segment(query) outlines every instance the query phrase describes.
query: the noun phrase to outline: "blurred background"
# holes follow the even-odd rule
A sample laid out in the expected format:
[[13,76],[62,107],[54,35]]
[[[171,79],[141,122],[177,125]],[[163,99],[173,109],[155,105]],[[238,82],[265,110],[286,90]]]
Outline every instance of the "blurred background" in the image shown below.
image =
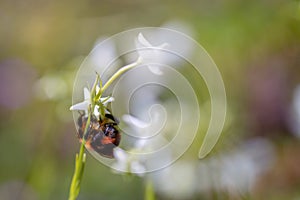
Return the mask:
[[[201,162],[195,158],[190,159],[199,146],[192,145],[183,158],[170,167],[152,175],[156,195],[158,199],[300,199],[300,22],[300,2],[295,0],[267,0],[246,2],[241,0],[214,1],[149,1],[145,0],[99,1],[92,0],[75,2],[70,0],[18,1],[0,0],[0,199],[67,199],[70,183],[74,168],[74,159],[79,147],[72,115],[69,109],[72,103],[72,89],[77,70],[83,60],[89,53],[99,38],[112,35],[130,28],[149,26],[160,26],[167,23],[176,22],[191,30],[195,39],[207,50],[218,66],[224,81],[227,94],[228,108],[226,124],[222,136],[213,152]],[[144,195],[144,178],[126,177],[113,173],[88,154],[88,158],[79,199],[142,199]]]

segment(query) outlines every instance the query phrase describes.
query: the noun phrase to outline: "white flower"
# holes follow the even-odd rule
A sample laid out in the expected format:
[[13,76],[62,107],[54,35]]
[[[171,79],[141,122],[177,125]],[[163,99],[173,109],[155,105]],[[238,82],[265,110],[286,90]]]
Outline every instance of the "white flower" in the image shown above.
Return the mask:
[[[91,103],[91,95],[89,90],[85,87],[84,90],[84,101],[76,104],[70,107],[70,110],[84,110],[86,115],[88,114],[88,108]],[[112,97],[106,98],[108,97],[102,97],[104,98],[100,98],[100,101],[105,103],[102,104],[106,105],[110,102],[114,101],[114,98]],[[99,106],[95,106],[94,113],[94,115],[98,117],[100,113],[98,112]],[[96,93],[98,93],[100,89],[97,85],[96,89]]]
[[[158,132],[157,124],[154,117],[152,121],[151,119],[151,123],[147,123],[139,119],[129,115],[125,115],[123,118],[124,122],[128,125],[127,129],[122,129],[127,135],[131,135],[130,139],[127,142],[132,145],[130,152],[136,152],[140,154],[136,155],[131,155],[134,156],[136,162],[131,161],[131,171],[139,171],[145,168],[149,171],[157,170],[169,164],[171,160],[172,153],[169,148],[162,148],[167,146],[169,142],[162,134],[157,134]],[[140,165],[141,162],[144,165]]]
[[156,46],[152,45],[143,35],[142,33],[139,33],[138,38],[137,36],[136,46],[139,50],[138,51],[139,55],[142,60],[142,62],[148,65],[149,70],[153,73],[158,75],[162,75],[164,73],[158,68],[160,67],[156,64],[154,63],[162,64],[163,56],[162,50],[166,49],[167,46],[169,46],[168,43],[164,43],[160,45]]
[[146,171],[146,169],[142,162],[137,158],[139,157],[133,154],[129,153],[128,153],[121,149],[121,148],[118,147],[114,149],[114,156],[116,160],[112,167],[114,169],[118,172],[126,172],[138,175],[139,176],[143,176]]
[[147,127],[151,125],[150,124],[143,121],[131,115],[125,114],[123,117],[123,119],[127,124],[135,126],[142,129]]
[[[135,148],[143,148],[150,149],[155,148],[153,149],[159,148],[161,143],[167,143],[164,137],[163,130],[165,126],[167,119],[167,113],[165,109],[160,105],[156,104],[151,106],[148,110],[144,110],[140,109],[142,113],[139,113],[139,119],[133,116],[128,114],[122,116],[123,121],[128,125],[124,127],[124,131],[129,135],[133,137],[138,139]],[[143,118],[143,116],[149,118],[147,121],[143,121],[147,118]],[[148,114],[144,114],[144,112]]]
[[[196,174],[196,167],[193,161],[179,160],[167,167],[152,174],[149,174],[152,180],[157,193],[175,200],[184,199],[194,199],[191,197],[195,196],[195,189],[198,185],[199,178]],[[171,177],[171,182],[170,180]]]

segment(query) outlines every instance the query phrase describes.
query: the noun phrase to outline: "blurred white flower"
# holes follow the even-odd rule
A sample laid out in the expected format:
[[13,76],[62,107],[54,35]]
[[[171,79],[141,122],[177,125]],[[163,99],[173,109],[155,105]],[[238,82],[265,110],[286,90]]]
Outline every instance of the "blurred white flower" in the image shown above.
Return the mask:
[[185,37],[180,37],[179,38],[177,34],[166,34],[167,32],[162,30],[158,30],[155,36],[155,37],[158,41],[162,40],[167,41],[170,46],[170,51],[180,51],[180,55],[181,57],[168,56],[167,61],[167,63],[176,63],[180,61],[180,59],[189,57],[195,52],[192,44],[190,40],[186,39],[189,37],[193,38],[195,37],[195,33],[192,27],[188,24],[182,21],[169,21],[164,24],[161,27],[165,29],[170,29],[180,33],[181,34],[185,34]]
[[101,73],[101,72],[105,71],[105,70],[110,64],[117,56],[117,54],[115,44],[113,41],[108,39],[108,37],[100,37],[95,43],[95,44],[94,48],[90,55],[91,63],[92,61],[92,66],[96,68],[93,70],[95,70]]
[[64,98],[66,96],[68,88],[68,86],[64,78],[59,75],[48,75],[43,77],[36,82],[34,86],[35,92],[38,97],[42,99],[47,99],[56,100]]
[[144,36],[142,33],[139,33],[136,42],[136,47],[138,48],[138,52],[141,59],[142,57],[142,62],[146,64],[151,72],[158,75],[162,75],[163,73],[159,68],[159,66],[155,63],[162,64],[164,63],[162,62],[164,57],[162,50],[166,49],[167,46],[169,46],[168,43],[164,43],[160,45],[156,46],[152,45]]
[[[260,175],[268,170],[274,161],[274,150],[272,144],[267,140],[261,138],[257,138],[246,142],[240,147],[236,149],[231,153],[223,154],[216,158],[207,159],[199,163],[199,177],[201,173],[201,179],[199,179],[199,186],[198,190],[202,192],[209,190],[225,191],[231,194],[236,194],[240,192],[245,193],[251,191],[255,185],[256,181],[259,179]],[[203,174],[207,174],[204,177]]]
[[[84,110],[86,115],[88,114],[88,108],[91,103],[91,95],[89,90],[85,87],[84,90],[84,101],[81,102],[74,105],[70,107],[70,110]],[[104,97],[99,99],[101,100],[99,101],[103,102],[104,106],[113,101],[114,101],[114,98],[112,97]],[[99,112],[99,106],[96,105],[94,110],[94,114],[97,118],[98,117],[100,113]],[[100,89],[97,85],[96,89],[96,93],[98,93]]]
[[130,124],[142,129],[148,127],[149,125],[149,123],[147,123],[131,115],[127,115],[127,114],[123,116],[123,120],[128,124],[130,125]]
[[159,194],[167,199],[191,199],[195,194],[196,188],[198,185],[197,180],[198,182],[198,178],[196,175],[196,168],[194,162],[183,161],[179,161],[165,168],[150,175],[153,181],[155,189]]
[[[201,193],[205,198],[205,194],[209,195],[212,191],[229,193],[232,198],[237,194],[243,194],[249,192],[254,188],[255,184],[262,174],[268,170],[274,162],[275,156],[272,144],[267,140],[258,138],[245,142],[242,146],[235,149],[230,153],[225,153],[198,161],[188,160],[180,160],[174,163],[170,166],[154,173],[149,174],[153,181],[155,189],[160,195],[169,199],[189,199],[197,194]],[[170,181],[170,177],[172,177],[172,181]]]
[[127,132],[127,134],[137,139],[135,144],[135,148],[141,149],[145,152],[147,148],[150,151],[152,151],[163,146],[164,145],[168,143],[166,139],[162,136],[161,131],[164,126],[166,117],[166,115],[165,111],[161,109],[157,106],[157,109],[153,108],[151,114],[151,118],[149,123],[147,123],[131,115],[123,115],[122,120],[129,126],[123,130]]
[[135,174],[139,176],[143,176],[146,171],[146,169],[143,163],[138,157],[138,156],[132,153],[129,153],[125,151],[118,147],[114,149],[114,156],[116,160],[117,161],[113,164],[112,168],[116,170],[117,173],[130,173]]
[[[123,118],[124,122],[127,123],[129,129],[123,130],[126,134],[128,136],[127,141],[131,148],[128,152],[131,154],[130,152],[137,153],[130,156],[129,158],[127,157],[126,161],[123,159],[119,159],[120,163],[124,162],[123,166],[128,164],[130,162],[131,169],[135,165],[134,169],[143,169],[141,170],[147,169],[147,172],[151,172],[151,171],[160,169],[163,167],[168,165],[171,161],[172,157],[172,153],[170,148],[164,148],[169,142],[162,134],[158,134],[159,129],[157,128],[158,123],[154,123],[155,119],[151,120],[151,123],[146,123],[141,120],[130,115],[124,115]],[[138,164],[143,162],[143,167]],[[134,160],[131,158],[134,157]]]

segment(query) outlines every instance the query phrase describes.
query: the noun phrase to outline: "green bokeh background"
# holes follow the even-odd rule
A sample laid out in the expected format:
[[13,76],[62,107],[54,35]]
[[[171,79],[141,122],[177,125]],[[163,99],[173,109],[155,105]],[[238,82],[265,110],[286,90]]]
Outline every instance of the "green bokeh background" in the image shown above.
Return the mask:
[[[230,122],[216,148],[215,153],[232,149],[236,143],[261,134],[275,144],[279,160],[270,171],[258,184],[259,188],[249,195],[249,199],[300,199],[300,180],[299,139],[292,135],[290,129],[283,129],[270,125],[263,129],[256,123],[252,123],[255,112],[249,99],[252,84],[259,86],[259,82],[249,84],[249,79],[267,68],[271,77],[279,64],[281,72],[286,76],[285,85],[278,93],[284,100],[284,108],[288,113],[293,97],[294,89],[300,81],[300,1],[282,0],[242,1],[244,0],[212,1],[193,0],[181,1],[133,0],[101,1],[91,0],[83,1],[55,0],[33,1],[35,0],[17,1],[0,0],[0,63],[1,77],[6,77],[6,81],[0,80],[2,90],[1,98],[11,103],[22,102],[21,96],[29,96],[19,107],[0,104],[0,199],[67,199],[70,182],[74,167],[75,154],[80,147],[75,135],[76,130],[69,107],[72,103],[72,87],[76,72],[84,58],[90,52],[99,36],[108,36],[131,28],[147,26],[160,26],[169,21],[181,21],[194,29],[194,38],[207,50],[218,66],[223,77],[226,88],[229,112],[227,120]],[[83,180],[80,199],[142,199],[144,194],[144,180],[136,177],[125,177],[112,173],[110,169],[104,166],[89,155]],[[63,80],[64,90],[53,98],[43,99],[43,94],[37,95],[37,81],[45,77]],[[6,66],[21,66],[29,70],[32,80],[22,83],[23,73],[16,71],[11,72]],[[220,199],[230,199],[226,195],[222,197],[213,195],[203,198]],[[202,199],[200,194],[192,199]],[[270,177],[273,182],[265,185]],[[264,119],[268,121],[267,113]]]

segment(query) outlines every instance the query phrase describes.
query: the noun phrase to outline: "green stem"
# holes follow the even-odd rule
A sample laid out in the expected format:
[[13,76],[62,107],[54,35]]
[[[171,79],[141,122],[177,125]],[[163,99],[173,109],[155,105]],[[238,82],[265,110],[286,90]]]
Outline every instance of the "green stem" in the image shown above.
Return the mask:
[[148,179],[146,183],[145,194],[144,200],[155,200],[155,195],[152,181]]
[[[84,152],[86,140],[85,142],[85,136],[87,133],[89,127],[92,114],[91,113],[93,112],[89,112],[88,118],[86,124],[80,148],[79,154],[80,155],[76,154],[75,165],[75,169],[70,187],[69,198],[69,200],[76,200],[76,199],[79,194],[80,190],[80,186],[85,165],[86,159],[86,155]],[[90,110],[94,110],[95,105],[92,105],[92,109]]]
[[100,91],[96,95],[96,87],[100,80],[100,86],[102,86],[101,79],[100,78],[98,74],[97,75],[95,82],[91,91],[91,104],[90,106],[89,113],[81,143],[79,154],[80,155],[76,154],[75,165],[75,169],[70,187],[69,198],[67,199],[72,200],[76,200],[79,194],[80,190],[80,186],[85,165],[86,159],[86,154],[84,153],[86,140],[85,139],[88,129],[89,128],[92,115],[95,108],[96,102],[99,102],[103,92],[112,84],[112,82],[125,72],[141,63],[141,58],[140,58],[135,62],[133,63],[123,67],[116,72],[106,83],[103,87],[101,87]]
[[84,152],[84,145],[81,145],[80,150],[79,157],[77,153],[76,155],[75,164],[75,169],[70,188],[69,198],[67,199],[72,200],[76,200],[77,196],[79,195],[80,187],[81,182],[84,169],[86,160],[86,155]]

